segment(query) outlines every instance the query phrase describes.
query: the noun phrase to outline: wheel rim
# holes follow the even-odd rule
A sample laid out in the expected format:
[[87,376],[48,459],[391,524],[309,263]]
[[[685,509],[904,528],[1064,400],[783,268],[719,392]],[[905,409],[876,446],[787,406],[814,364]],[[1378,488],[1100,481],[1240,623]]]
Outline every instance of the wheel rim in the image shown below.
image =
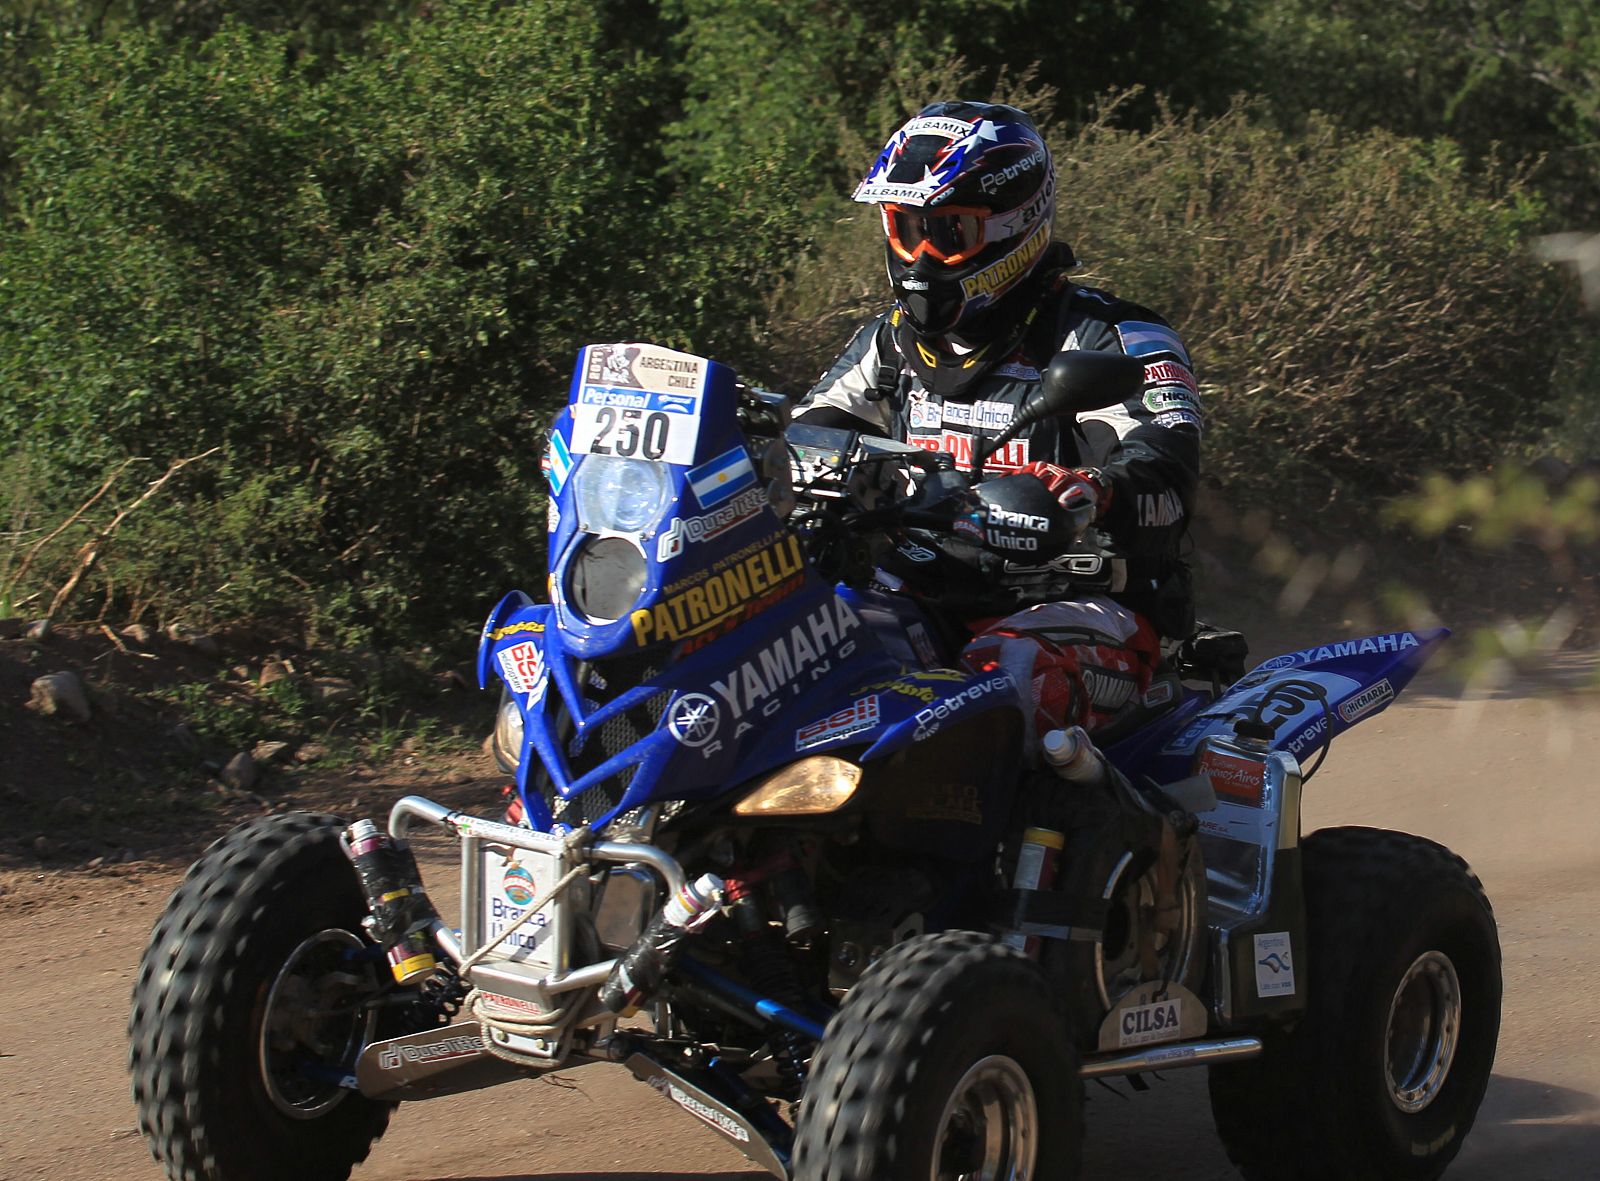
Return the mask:
[[365,989],[355,975],[360,971],[370,988],[371,974],[349,963],[349,952],[365,950],[366,945],[352,932],[331,928],[308,937],[293,950],[273,981],[260,1016],[259,1056],[261,1075],[268,1098],[279,1111],[293,1119],[314,1119],[334,1108],[351,1092],[340,1081],[372,1032],[374,1016],[353,1001]]
[[[1137,879],[1126,876],[1133,856],[1125,853],[1110,876],[1103,894],[1108,906],[1105,933],[1094,946],[1095,982],[1102,1006],[1108,1012],[1121,998],[1144,981],[1139,944],[1143,925],[1150,922],[1155,910],[1157,869],[1152,864]],[[1195,937],[1200,923],[1200,901],[1197,882],[1185,871],[1179,877],[1180,924],[1175,937],[1153,932],[1151,940],[1163,980],[1186,982],[1201,944]]]
[[1038,1109],[1032,1086],[1022,1067],[1010,1057],[994,1055],[975,1062],[952,1091],[940,1119],[932,1159],[931,1181],[1028,1181],[1033,1175],[1039,1139]]
[[1428,951],[1415,960],[1402,979],[1391,1001],[1386,1032],[1386,1074],[1390,1097],[1397,1108],[1411,1115],[1424,1109],[1437,1098],[1448,1077],[1458,1047],[1462,1006],[1459,978],[1449,957],[1438,951]]

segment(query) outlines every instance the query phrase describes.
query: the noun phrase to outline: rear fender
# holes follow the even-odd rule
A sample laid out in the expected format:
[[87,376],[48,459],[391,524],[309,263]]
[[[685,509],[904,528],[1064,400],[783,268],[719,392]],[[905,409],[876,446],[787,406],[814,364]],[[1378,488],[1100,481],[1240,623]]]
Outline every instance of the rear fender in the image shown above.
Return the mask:
[[1231,736],[1234,720],[1257,717],[1274,730],[1270,746],[1304,760],[1327,745],[1333,737],[1386,709],[1450,633],[1445,628],[1376,635],[1309,648],[1270,659],[1257,666],[1173,736],[1155,754],[1146,772],[1165,783],[1188,776],[1193,757],[1201,742],[1210,735]]

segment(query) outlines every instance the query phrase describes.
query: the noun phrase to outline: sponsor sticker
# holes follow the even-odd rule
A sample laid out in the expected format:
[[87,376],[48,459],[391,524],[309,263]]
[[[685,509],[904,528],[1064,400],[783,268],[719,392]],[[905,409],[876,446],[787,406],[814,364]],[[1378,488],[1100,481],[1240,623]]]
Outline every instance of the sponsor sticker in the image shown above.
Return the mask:
[[1193,411],[1196,407],[1195,399],[1188,389],[1180,385],[1164,385],[1151,387],[1146,390],[1143,397],[1144,406],[1153,413],[1160,413],[1176,410],[1188,410]]
[[1003,185],[1043,165],[1046,161],[1046,155],[1043,150],[1039,150],[1009,165],[981,175],[979,179],[979,186],[985,194],[992,195]]
[[751,487],[702,517],[675,517],[669,528],[660,535],[657,542],[657,562],[664,562],[679,555],[687,544],[704,542],[719,536],[757,514],[767,503],[765,493],[759,488]]
[[1198,396],[1198,385],[1193,373],[1188,366],[1172,360],[1159,360],[1145,364],[1144,370],[1144,381],[1147,386],[1179,385],[1185,388],[1191,396],[1190,401]]
[[505,867],[502,878],[502,891],[509,902],[516,906],[525,907],[534,901],[537,896],[534,878],[530,871],[513,861]]
[[1326,715],[1321,715],[1288,741],[1287,750],[1298,758],[1309,751],[1315,745],[1320,745],[1320,741],[1326,733],[1329,724]]
[[991,216],[986,223],[985,233],[987,241],[999,241],[1028,232],[1037,222],[1054,208],[1055,185],[1053,173],[1047,171],[1040,183],[1035,195],[1028,203],[1010,212]]
[[1197,431],[1204,431],[1204,419],[1197,413],[1191,410],[1174,410],[1158,414],[1151,420],[1155,425],[1169,429],[1180,426],[1191,426]]
[[1181,1035],[1182,1000],[1175,997],[1129,1008],[1123,1011],[1118,1028],[1118,1047],[1128,1047],[1170,1040]]
[[928,400],[924,395],[914,395],[910,398],[908,406],[910,426],[914,429],[938,429],[942,423],[941,406]]
[[787,692],[802,690],[801,673],[810,673],[809,682],[833,668],[833,658],[846,659],[856,651],[854,641],[844,639],[860,626],[860,619],[846,601],[836,597],[830,602],[821,606],[736,669],[724,680],[712,682],[712,689],[727,703],[736,719],[753,712]]
[[452,1035],[431,1043],[390,1045],[383,1048],[377,1056],[377,1064],[380,1069],[388,1071],[397,1069],[404,1065],[440,1062],[475,1056],[484,1052],[484,1045],[480,1035],[473,1033]]
[[998,505],[987,505],[986,516],[989,526],[1027,530],[1025,531],[1044,533],[1049,531],[1051,523],[1047,516],[1029,514],[1010,510]]
[[1041,381],[1041,373],[1036,367],[1014,362],[1007,362],[993,369],[994,375],[1025,381]]
[[1339,714],[1346,723],[1352,723],[1384,706],[1395,697],[1395,692],[1389,680],[1385,678],[1371,686],[1341,702],[1338,707]]
[[796,588],[805,569],[798,536],[778,535],[730,557],[728,566],[663,597],[652,605],[631,611],[630,620],[638,645],[697,637],[740,615],[746,608]]
[[992,299],[1017,279],[1036,262],[1043,253],[1049,241],[1048,229],[1042,222],[1038,229],[1014,252],[989,267],[962,281],[963,290],[968,299]]
[[542,622],[534,621],[522,621],[491,630],[486,637],[491,641],[496,641],[511,636],[521,634],[542,634],[545,630],[545,626]]
[[937,135],[952,139],[962,138],[972,132],[974,124],[966,121],[944,116],[930,116],[911,119],[901,130],[901,134],[906,138],[922,135]]
[[1310,648],[1272,658],[1261,665],[1263,669],[1281,669],[1349,656],[1399,652],[1420,646],[1420,642],[1412,631],[1368,637]]
[[892,202],[914,205],[922,205],[926,203],[930,194],[939,187],[937,178],[929,178],[928,182],[908,185],[874,181],[864,181],[853,194],[853,200],[868,203]]
[[1288,932],[1254,934],[1254,945],[1256,988],[1258,997],[1285,996],[1294,995],[1296,991],[1294,968],[1290,936]]
[[665,1091],[679,1105],[720,1132],[739,1142],[749,1142],[750,1136],[747,1130],[729,1115],[712,1107],[686,1092],[674,1083],[667,1082]]
[[1014,408],[1006,403],[986,401],[972,403],[946,402],[942,404],[942,424],[955,425],[987,430],[1001,430],[1010,425],[1015,413]]
[[1185,516],[1182,500],[1177,493],[1169,489],[1158,494],[1140,493],[1137,499],[1137,518],[1140,526],[1156,528],[1172,526],[1181,523]]
[[1265,776],[1265,769],[1262,763],[1230,755],[1208,748],[1200,757],[1198,772],[1208,778],[1217,794],[1230,800],[1259,807],[1263,803]]
[[[517,859],[528,855],[521,852],[509,859],[490,847],[482,851],[484,871],[481,903],[485,936],[490,939],[500,936],[524,917],[529,904],[554,885],[555,873],[546,859],[534,856],[525,861]],[[541,945],[548,941],[549,916],[540,911],[502,939],[489,954],[490,958],[511,960],[521,963],[546,964],[549,952]]]
[[953,718],[992,694],[1013,689],[1015,684],[1009,675],[1002,674],[951,695],[917,712],[915,717],[918,727],[914,734],[914,739],[919,740],[926,738],[937,732],[944,722]]
[[[909,435],[904,441],[923,450],[947,453],[953,457],[956,467],[964,472],[972,470],[973,436],[945,428],[940,435]],[[985,472],[992,473],[1018,471],[1029,463],[1029,442],[1026,438],[1012,440],[985,461]]]
[[492,1006],[532,1016],[545,1016],[545,1010],[535,1002],[503,994],[479,990],[479,997]]
[[1163,680],[1152,683],[1143,698],[1143,704],[1147,707],[1153,708],[1162,706],[1172,701],[1175,694],[1174,688],[1171,682]]
[[878,724],[881,718],[879,697],[874,694],[856,701],[846,708],[797,731],[795,748],[797,752],[873,728]]
[[543,660],[540,645],[532,641],[526,641],[502,650],[497,656],[504,680],[516,693],[528,695],[530,705],[542,700],[548,680],[548,670]]

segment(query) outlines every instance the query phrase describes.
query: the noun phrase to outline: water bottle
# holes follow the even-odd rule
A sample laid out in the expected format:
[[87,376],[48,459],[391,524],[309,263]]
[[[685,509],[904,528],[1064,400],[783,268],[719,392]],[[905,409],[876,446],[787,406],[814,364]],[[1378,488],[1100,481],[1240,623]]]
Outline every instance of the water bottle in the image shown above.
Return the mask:
[[715,875],[705,874],[672,897],[628,950],[618,959],[600,992],[601,1002],[612,1012],[622,1012],[655,992],[680,953],[685,937],[713,918],[722,898],[724,883]]
[[1041,743],[1045,763],[1063,779],[1085,786],[1102,786],[1108,779],[1107,768],[1103,757],[1081,726],[1073,726],[1063,730],[1051,730],[1044,735]]

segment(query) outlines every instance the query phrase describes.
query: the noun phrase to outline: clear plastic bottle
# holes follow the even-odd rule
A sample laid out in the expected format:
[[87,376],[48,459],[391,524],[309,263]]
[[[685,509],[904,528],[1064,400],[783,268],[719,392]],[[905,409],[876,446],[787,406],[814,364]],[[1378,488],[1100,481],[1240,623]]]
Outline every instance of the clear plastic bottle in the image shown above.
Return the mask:
[[1041,743],[1045,763],[1063,779],[1086,786],[1104,785],[1108,777],[1107,767],[1103,756],[1082,727],[1073,726],[1063,730],[1051,730],[1043,736]]
[[720,905],[724,890],[724,882],[714,875],[705,874],[672,897],[631,947],[618,959],[600,993],[601,1002],[613,1012],[621,1012],[653,994],[668,973],[681,950],[685,936],[709,921]]

